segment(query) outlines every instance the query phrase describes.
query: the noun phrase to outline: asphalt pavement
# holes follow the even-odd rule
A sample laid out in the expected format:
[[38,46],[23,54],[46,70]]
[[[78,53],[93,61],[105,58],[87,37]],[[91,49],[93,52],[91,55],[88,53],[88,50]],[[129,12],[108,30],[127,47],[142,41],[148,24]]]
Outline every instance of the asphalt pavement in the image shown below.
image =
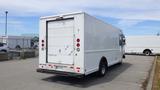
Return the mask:
[[38,58],[34,58],[22,60],[18,60],[0,61],[0,90],[82,90],[80,89],[89,90],[141,90],[142,88],[142,83],[144,82],[148,75],[148,73],[151,68],[154,58],[153,56],[143,56],[131,55],[127,55],[122,65],[115,65],[109,68],[109,69],[105,77],[100,78],[95,76],[95,74],[92,74],[83,79],[79,78],[71,77],[58,76],[51,74],[47,74],[37,73],[36,70],[38,66]]

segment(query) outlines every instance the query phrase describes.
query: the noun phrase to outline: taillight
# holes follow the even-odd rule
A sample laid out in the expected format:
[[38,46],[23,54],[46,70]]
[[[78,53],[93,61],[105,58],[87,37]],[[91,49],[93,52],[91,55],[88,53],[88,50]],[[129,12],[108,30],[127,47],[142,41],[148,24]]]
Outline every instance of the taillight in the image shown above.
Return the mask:
[[77,42],[80,42],[80,39],[78,37]]
[[44,44],[42,44],[42,47],[44,47]]
[[44,40],[42,40],[42,45],[41,43],[42,49],[43,51],[44,49]]
[[76,67],[76,69],[80,69],[80,67]]
[[80,49],[79,46],[80,48],[80,39],[78,38],[75,40],[77,41],[76,44],[77,49],[76,49],[79,53]]
[[76,67],[76,72],[80,72],[80,67]]
[[81,44],[77,43],[77,47],[80,47],[80,45]]

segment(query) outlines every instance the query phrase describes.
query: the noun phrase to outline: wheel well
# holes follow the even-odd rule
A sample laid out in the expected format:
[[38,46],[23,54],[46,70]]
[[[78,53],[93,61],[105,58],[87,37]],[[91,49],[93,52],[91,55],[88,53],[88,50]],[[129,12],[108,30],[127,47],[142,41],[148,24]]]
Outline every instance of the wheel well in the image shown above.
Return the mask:
[[20,45],[16,45],[15,49],[16,48],[21,48],[21,46]]
[[145,53],[145,51],[150,51],[148,52],[152,53],[150,49],[146,49],[142,52]]
[[1,51],[7,52],[7,50],[3,49]]
[[108,62],[106,58],[106,57],[103,56],[100,61],[100,63],[103,62],[105,62],[107,67],[108,67]]

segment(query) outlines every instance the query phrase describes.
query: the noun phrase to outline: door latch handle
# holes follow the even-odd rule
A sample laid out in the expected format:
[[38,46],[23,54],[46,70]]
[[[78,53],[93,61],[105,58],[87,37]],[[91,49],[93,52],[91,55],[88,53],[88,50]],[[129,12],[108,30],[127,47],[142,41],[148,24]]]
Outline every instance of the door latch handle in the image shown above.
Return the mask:
[[59,53],[61,53],[61,49],[59,49]]

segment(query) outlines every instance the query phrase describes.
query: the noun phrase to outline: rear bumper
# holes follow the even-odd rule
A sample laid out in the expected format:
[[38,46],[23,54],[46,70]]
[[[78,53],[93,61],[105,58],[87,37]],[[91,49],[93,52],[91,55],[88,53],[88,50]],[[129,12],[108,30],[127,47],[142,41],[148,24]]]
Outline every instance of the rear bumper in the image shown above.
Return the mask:
[[38,68],[37,71],[38,72],[43,73],[56,74],[62,76],[72,76],[79,77],[84,76],[84,74],[74,73],[70,72],[58,71],[45,69]]

